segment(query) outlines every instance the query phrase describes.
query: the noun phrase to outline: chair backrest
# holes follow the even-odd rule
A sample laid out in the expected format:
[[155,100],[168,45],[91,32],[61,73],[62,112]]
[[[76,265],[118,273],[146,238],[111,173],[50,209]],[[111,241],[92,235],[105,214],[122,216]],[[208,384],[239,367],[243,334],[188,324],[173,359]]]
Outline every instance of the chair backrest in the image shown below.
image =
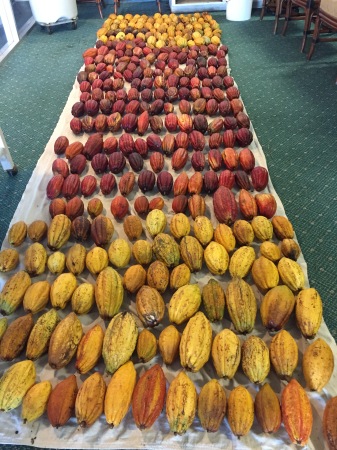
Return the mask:
[[329,15],[337,19],[337,0],[321,0],[320,5],[320,9]]

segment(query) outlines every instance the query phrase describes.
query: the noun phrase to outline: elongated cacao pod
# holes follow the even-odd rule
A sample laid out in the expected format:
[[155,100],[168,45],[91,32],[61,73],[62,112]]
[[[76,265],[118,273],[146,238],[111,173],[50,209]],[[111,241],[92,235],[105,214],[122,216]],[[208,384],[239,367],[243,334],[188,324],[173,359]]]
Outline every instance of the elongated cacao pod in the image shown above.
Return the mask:
[[244,436],[248,433],[251,428],[253,424],[254,418],[254,403],[251,395],[245,387],[241,386],[238,386],[232,390],[229,397],[227,407],[227,416],[228,422],[233,433],[236,437]]
[[264,433],[274,433],[280,428],[281,424],[281,410],[280,403],[275,393],[269,384],[265,383],[256,395],[254,404],[256,417]]
[[166,414],[171,431],[176,434],[183,435],[192,424],[195,416],[197,405],[197,393],[193,383],[184,371],[181,371],[170,385],[167,393],[166,404]]
[[132,362],[128,361],[117,370],[112,377],[106,391],[104,406],[104,411],[107,422],[111,428],[116,427],[120,424],[127,413],[130,406],[135,385],[136,385],[136,378],[137,374]]
[[74,412],[76,397],[78,391],[76,378],[75,375],[71,375],[66,378],[58,383],[52,391],[49,397],[47,408],[47,413],[49,421],[53,427],[59,428],[61,426],[65,425],[72,416]]
[[336,426],[337,420],[337,396],[330,398],[325,407],[323,417],[323,430],[324,436],[328,444],[330,450],[337,450],[337,430]]
[[287,432],[292,443],[304,446],[308,441],[311,435],[313,420],[313,414],[309,399],[303,387],[299,384],[297,380],[293,378],[286,387],[282,390],[281,400],[282,416],[284,425]]
[[135,387],[132,399],[132,411],[135,422],[138,428],[145,429],[150,428],[158,418],[163,408],[166,394],[166,381],[164,373],[160,365],[158,363],[142,374]]
[[106,390],[106,386],[102,376],[99,372],[95,372],[85,380],[78,391],[75,404],[75,414],[78,422],[82,428],[90,427],[100,416],[103,412],[104,408],[104,399]]
[[216,432],[219,428],[225,416],[226,410],[226,395],[224,390],[218,381],[214,379],[212,379],[202,387],[198,399],[198,416],[200,420],[202,427],[208,432]]
[[224,223],[230,225],[234,223],[238,216],[238,207],[233,192],[225,186],[220,186],[216,191],[213,196],[213,207],[215,215],[217,219],[220,223]]

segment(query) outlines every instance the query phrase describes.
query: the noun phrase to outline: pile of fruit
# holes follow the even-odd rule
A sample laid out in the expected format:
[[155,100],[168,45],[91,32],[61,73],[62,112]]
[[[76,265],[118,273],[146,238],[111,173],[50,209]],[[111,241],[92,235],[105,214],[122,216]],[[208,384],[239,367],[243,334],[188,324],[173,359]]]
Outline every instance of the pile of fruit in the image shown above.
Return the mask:
[[[7,317],[0,319],[0,359],[13,362],[0,379],[0,410],[9,411],[22,404],[22,418],[29,422],[39,419],[45,412],[52,427],[64,426],[74,414],[82,427],[90,427],[104,412],[107,424],[118,427],[132,405],[133,422],[142,430],[152,427],[165,407],[170,430],[178,435],[186,432],[197,416],[206,431],[218,431],[226,415],[233,434],[239,437],[249,433],[255,417],[264,433],[275,433],[283,423],[291,442],[304,445],[309,441],[314,421],[308,393],[295,378],[303,375],[308,390],[321,391],[329,382],[334,369],[334,356],[329,344],[319,336],[310,345],[303,340],[315,338],[322,323],[322,301],[316,289],[306,287],[304,271],[298,262],[301,252],[290,220],[277,213],[277,201],[269,190],[268,171],[256,162],[252,128],[237,88],[227,69],[227,46],[220,45],[218,24],[207,14],[182,16],[157,14],[153,17],[111,15],[98,32],[97,46],[84,51],[84,67],[77,76],[79,100],[72,106],[72,139],[62,134],[55,140],[51,179],[45,189],[49,204],[50,223],[37,217],[32,223],[16,222],[8,232],[8,248],[0,252],[0,271],[10,273],[0,295],[0,313],[16,318],[8,323]],[[324,411],[323,430],[331,449],[336,447],[337,397],[330,399]],[[49,379],[36,383],[38,364],[45,357],[47,366],[56,372],[66,367],[68,376],[53,387]],[[301,369],[298,364],[299,348],[290,324],[295,321],[305,348]],[[220,379],[236,380],[239,373],[247,382],[237,386],[227,395]],[[289,381],[278,398],[269,381],[274,378]],[[202,385],[192,375],[201,371],[212,380]],[[84,329],[82,318],[102,321]],[[88,375],[78,390],[76,372]],[[175,375],[166,392],[167,374]],[[106,387],[103,371],[112,375]],[[262,385],[253,400],[254,385]],[[273,334],[268,346],[264,332]]]

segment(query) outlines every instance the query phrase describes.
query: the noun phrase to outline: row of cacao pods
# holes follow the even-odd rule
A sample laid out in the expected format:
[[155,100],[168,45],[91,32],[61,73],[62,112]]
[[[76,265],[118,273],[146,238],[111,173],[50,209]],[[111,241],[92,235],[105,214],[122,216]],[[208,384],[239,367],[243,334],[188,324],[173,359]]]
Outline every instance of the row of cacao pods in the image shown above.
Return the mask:
[[[108,372],[114,372],[120,365],[120,361],[128,361],[136,348],[138,333],[133,316],[128,313],[117,314],[123,301],[124,293],[123,286],[132,293],[136,293],[136,308],[138,317],[145,327],[154,327],[162,322],[165,311],[165,303],[158,290],[141,282],[139,272],[143,272],[152,285],[149,268],[148,275],[141,265],[132,266],[125,272],[122,283],[114,269],[107,268],[99,273],[95,287],[85,283],[78,287],[75,275],[66,273],[59,275],[51,285],[42,281],[22,288],[24,307],[28,314],[18,318],[7,327],[7,318],[1,322],[0,358],[8,362],[17,358],[27,345],[26,357],[35,360],[48,351],[48,361],[52,368],[59,369],[68,365],[75,354],[83,333],[81,323],[73,311],[61,322],[55,309],[50,310],[41,316],[35,325],[32,313],[43,309],[50,299],[53,308],[62,309],[71,301],[73,307],[82,313],[89,312],[95,300],[100,315],[104,318],[112,318],[109,324],[106,338],[89,346],[88,351],[94,367],[100,357],[103,343],[103,356]],[[252,383],[262,383],[269,374],[271,361],[276,374],[282,378],[291,378],[298,362],[298,347],[291,335],[285,329],[273,337],[269,349],[263,340],[253,335],[246,339],[242,347],[239,339],[230,329],[225,329],[216,335],[212,344],[212,329],[209,320],[199,309],[202,299],[206,310],[218,319],[223,316],[225,303],[235,328],[240,333],[250,332],[254,329],[257,303],[252,290],[246,282],[236,279],[227,284],[226,297],[220,285],[214,281],[203,287],[202,294],[198,285],[184,284],[171,297],[168,304],[169,321],[179,325],[187,321],[182,337],[172,325],[161,338],[169,347],[161,346],[161,353],[166,364],[180,354],[180,362],[183,367],[193,372],[200,371],[212,355],[213,363],[219,377],[233,378],[241,361],[243,371]],[[319,391],[328,383],[334,368],[334,356],[328,344],[320,337],[304,352],[303,363],[304,377],[310,389]],[[263,299],[260,310],[263,324],[272,331],[281,329],[289,318],[295,306],[295,298],[285,285],[270,290]],[[303,335],[312,338],[318,331],[322,317],[322,303],[316,290],[310,288],[302,290],[296,299],[296,321]],[[1,307],[3,312],[8,314],[14,311],[15,306],[9,290],[11,280],[18,281],[18,277],[25,274],[18,272],[6,285]],[[142,352],[154,355],[156,351],[152,335],[147,336],[142,343]],[[113,299],[105,294],[109,283],[113,293]],[[152,265],[151,276],[163,270]],[[285,299],[280,306],[280,295]],[[163,281],[154,279],[155,285]],[[37,292],[42,298],[35,298]],[[191,304],[186,304],[188,298]]]
[[[102,88],[96,87],[91,91],[91,85],[87,82],[81,82],[80,87],[81,92],[80,101],[74,103],[71,110],[71,114],[78,118],[86,115],[93,117],[100,113],[107,115],[114,113],[118,113],[122,115],[130,113],[137,114],[148,111],[151,116],[163,113],[167,115],[174,112],[174,103],[178,101],[177,108],[181,114],[204,114],[210,117],[215,116],[218,112],[223,116],[227,116],[234,111],[233,107],[238,101],[234,101],[232,105],[230,101],[239,99],[239,91],[235,86],[231,86],[226,92],[217,87],[212,90],[210,87],[205,86],[191,89],[170,87],[166,91],[162,88],[155,88],[154,90],[146,88],[139,92],[136,88],[132,88],[128,91],[124,88],[113,91],[104,91],[104,85]],[[244,120],[238,120],[237,126],[248,125],[248,116],[244,116]],[[233,121],[226,124],[229,127],[234,127]],[[152,84],[152,78],[146,78],[142,81],[151,80],[148,84]],[[229,79],[233,80],[232,77],[226,77],[226,81]],[[88,86],[91,93],[85,90]]]
[[[5,410],[13,409],[23,402],[22,419],[29,422],[39,419],[46,411],[50,424],[56,428],[66,425],[71,417],[75,416],[79,425],[89,428],[104,413],[108,424],[115,427],[122,423],[131,405],[134,422],[141,430],[151,428],[160,416],[166,400],[166,415],[171,431],[177,434],[184,434],[192,425],[197,414],[202,428],[210,432],[218,431],[226,415],[232,433],[239,438],[248,434],[253,424],[255,415],[263,433],[276,433],[280,428],[282,421],[291,442],[301,445],[306,445],[310,438],[313,422],[313,414],[309,398],[305,391],[295,379],[291,380],[281,392],[281,401],[267,382],[256,395],[255,400],[244,386],[238,386],[231,391],[228,398],[224,389],[218,381],[212,379],[202,387],[198,396],[194,383],[183,370],[171,382],[166,393],[166,379],[161,367],[157,364],[143,373],[137,381],[135,368],[131,362],[124,364],[113,376],[107,386],[99,371],[87,377],[79,389],[75,375],[70,375],[54,387],[48,381],[35,384],[35,369],[31,361],[24,361],[13,366],[12,370],[5,373],[3,377],[8,380],[21,374],[24,369],[30,374],[16,394],[16,402],[5,400],[1,397],[1,404]],[[334,449],[337,437],[334,425],[336,418],[336,397],[329,399],[324,411],[322,429],[330,449]],[[94,392],[96,402],[90,401]],[[294,396],[299,400],[294,403]]]

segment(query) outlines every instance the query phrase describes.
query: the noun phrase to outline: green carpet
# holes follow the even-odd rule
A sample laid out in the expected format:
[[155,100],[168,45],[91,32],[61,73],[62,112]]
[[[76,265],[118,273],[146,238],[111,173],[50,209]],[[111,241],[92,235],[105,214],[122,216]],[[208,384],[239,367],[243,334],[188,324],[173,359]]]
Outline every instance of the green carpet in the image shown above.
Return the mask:
[[[274,17],[268,14],[263,21],[258,20],[259,11],[254,11],[252,19],[246,22],[230,22],[225,19],[225,13],[212,13],[221,26],[223,33],[222,41],[229,46],[232,73],[239,87],[249,115],[266,156],[272,181],[284,205],[287,214],[294,226],[298,240],[307,262],[310,285],[320,291],[324,304],[324,318],[333,336],[337,339],[337,308],[335,298],[337,294],[337,266],[335,262],[335,247],[337,240],[336,152],[337,146],[336,128],[337,118],[337,64],[336,55],[337,43],[318,44],[312,60],[307,62],[305,55],[300,53],[302,22],[290,22],[286,36],[273,35]],[[56,26],[51,36],[37,25],[29,33],[0,65],[0,124],[5,136],[13,158],[19,169],[17,176],[12,178],[0,169],[0,202],[2,206],[0,217],[0,243],[4,239],[9,223],[37,161],[47,143],[61,113],[82,61],[81,55],[84,49],[93,45],[95,41],[95,33],[102,23],[95,5],[83,5],[79,6],[78,30],[72,30],[70,24]],[[129,2],[120,5],[119,14],[139,12],[139,4]],[[142,4],[142,13],[153,14],[158,11],[154,1]],[[113,11],[113,5],[108,5],[104,10],[104,18]],[[162,12],[169,12],[168,4],[162,2]]]

